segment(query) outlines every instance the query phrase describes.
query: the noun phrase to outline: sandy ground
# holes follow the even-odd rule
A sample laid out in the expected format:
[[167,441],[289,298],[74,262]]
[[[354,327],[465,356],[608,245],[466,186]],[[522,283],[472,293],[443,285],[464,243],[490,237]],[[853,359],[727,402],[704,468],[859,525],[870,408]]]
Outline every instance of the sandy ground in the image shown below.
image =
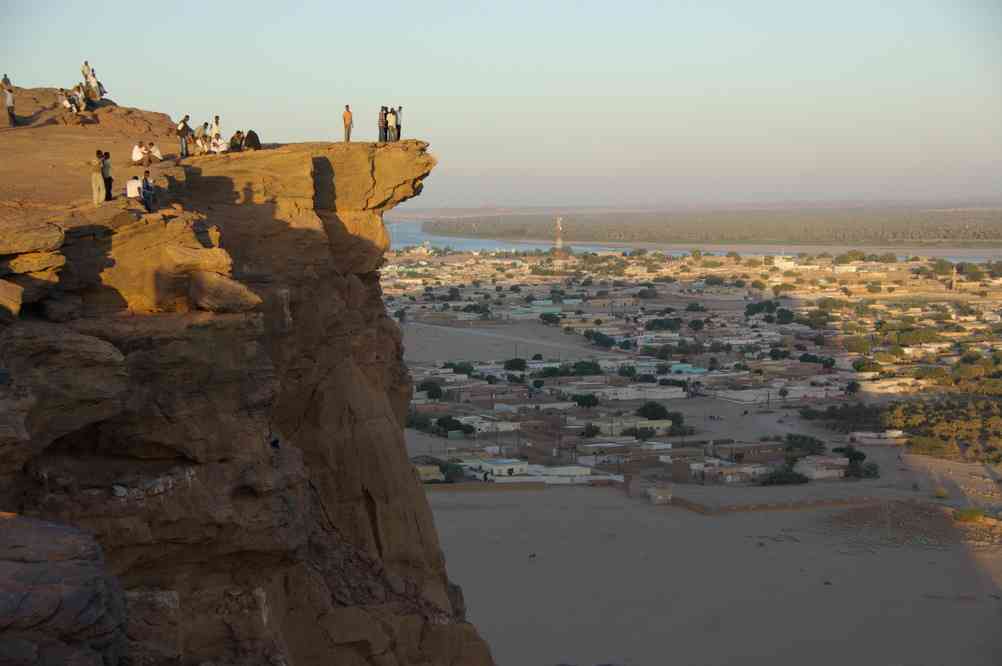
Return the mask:
[[[405,360],[412,362],[426,362],[456,360],[478,361],[503,360],[517,356],[527,359],[538,352],[548,359],[578,360],[589,358],[620,357],[614,354],[602,353],[594,348],[580,343],[582,337],[568,335],[556,328],[529,322],[486,327],[457,328],[408,321],[402,328],[404,334]],[[629,358],[623,355],[624,362]]]
[[850,548],[851,533],[830,528],[831,511],[769,512],[706,517],[675,508],[649,506],[612,489],[570,488],[495,494],[437,492],[429,495],[451,576],[465,591],[470,618],[488,639],[499,666],[597,665],[728,664],[798,665],[893,664],[916,666],[997,664],[1002,648],[1000,585],[1002,581],[1002,555],[997,551],[974,553],[962,545],[934,548],[899,546]]
[[[666,406],[668,410],[681,412],[685,417],[685,424],[696,428],[694,436],[674,439],[681,444],[688,440],[734,439],[740,441],[754,441],[763,436],[783,435],[793,433],[813,435],[827,442],[841,440],[842,436],[825,429],[816,423],[804,421],[793,407],[787,409],[776,405],[772,407],[744,405],[714,397],[696,397],[657,401]],[[640,406],[642,401],[634,403],[621,403],[635,408]]]
[[447,455],[447,447],[454,447],[460,444],[465,444],[468,442],[460,442],[450,441],[445,438],[426,434],[414,429],[409,428],[404,430],[405,436],[405,440],[408,456],[429,455],[440,457]]

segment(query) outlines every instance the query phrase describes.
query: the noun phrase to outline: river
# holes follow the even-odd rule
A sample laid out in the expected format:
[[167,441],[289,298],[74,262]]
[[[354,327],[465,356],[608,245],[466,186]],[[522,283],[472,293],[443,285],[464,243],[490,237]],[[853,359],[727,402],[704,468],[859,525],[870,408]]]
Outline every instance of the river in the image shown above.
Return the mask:
[[[953,262],[967,262],[982,263],[1002,260],[1002,249],[990,248],[911,247],[897,246],[869,246],[862,248],[851,246],[745,244],[721,245],[701,244],[699,248],[706,254],[725,254],[731,250],[746,255],[789,255],[801,252],[816,254],[825,252],[836,254],[852,249],[863,249],[869,253],[895,252],[901,260],[914,255],[936,258],[943,258]],[[402,221],[387,224],[393,248],[397,249],[426,243],[435,248],[449,247],[456,251],[471,252],[550,250],[554,243],[547,241],[520,241],[505,239],[471,238],[435,235],[422,230],[422,221]],[[636,248],[661,251],[668,255],[677,256],[688,254],[693,248],[694,244],[674,244],[652,243],[616,244],[566,243],[576,251],[603,252],[618,252]]]

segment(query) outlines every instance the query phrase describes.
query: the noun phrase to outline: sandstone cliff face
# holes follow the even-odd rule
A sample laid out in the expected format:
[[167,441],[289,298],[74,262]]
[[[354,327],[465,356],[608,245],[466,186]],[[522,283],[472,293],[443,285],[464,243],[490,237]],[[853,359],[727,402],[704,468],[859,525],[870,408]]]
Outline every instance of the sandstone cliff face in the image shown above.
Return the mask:
[[86,666],[120,662],[127,651],[125,628],[125,599],[117,580],[106,572],[101,550],[91,536],[77,529],[0,513],[0,632],[0,663],[12,666]]
[[396,664],[475,665],[492,663],[487,647],[463,617],[462,593],[448,581],[429,507],[406,457],[401,428],[411,390],[397,327],[385,314],[377,271],[388,243],[381,213],[417,193],[435,163],[422,142],[390,144],[300,145],[266,151],[201,158],[163,173],[174,203],[159,214],[142,216],[115,207],[78,211],[12,239],[0,232],[0,316],[0,508],[30,517],[72,525],[94,534],[125,593],[129,619],[120,619],[132,664]]

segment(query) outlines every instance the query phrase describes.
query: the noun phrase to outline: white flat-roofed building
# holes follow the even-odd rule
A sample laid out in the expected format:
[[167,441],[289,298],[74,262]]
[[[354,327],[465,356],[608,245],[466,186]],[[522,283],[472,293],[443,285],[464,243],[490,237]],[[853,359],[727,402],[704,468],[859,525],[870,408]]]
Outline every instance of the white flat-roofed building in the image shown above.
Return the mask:
[[529,466],[525,460],[498,458],[481,460],[474,468],[482,474],[488,478],[499,477],[524,476],[528,474]]
[[520,429],[521,425],[520,422],[512,421],[507,421],[486,416],[472,415],[458,417],[457,420],[462,423],[473,426],[477,433],[486,433],[513,432]]

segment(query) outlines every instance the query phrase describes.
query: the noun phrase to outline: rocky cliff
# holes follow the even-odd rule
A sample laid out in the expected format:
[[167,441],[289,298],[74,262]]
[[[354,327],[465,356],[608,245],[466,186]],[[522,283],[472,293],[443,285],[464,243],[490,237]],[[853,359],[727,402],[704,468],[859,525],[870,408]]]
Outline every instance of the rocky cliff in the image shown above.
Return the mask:
[[55,632],[27,632],[47,595],[31,591],[31,557],[17,561],[0,545],[0,571],[13,560],[20,583],[0,587],[0,662],[34,664],[47,649],[75,664],[491,665],[488,648],[464,618],[462,595],[447,577],[430,510],[407,459],[401,430],[411,390],[398,328],[385,313],[377,272],[388,244],[382,212],[417,194],[435,163],[423,142],[390,144],[316,144],[201,158],[159,171],[168,205],[158,214],[141,215],[121,203],[75,209],[46,219],[13,219],[0,228],[0,507],[41,530],[71,529],[75,540],[92,533],[98,545],[77,548],[90,571],[81,584],[102,600],[100,618]]

